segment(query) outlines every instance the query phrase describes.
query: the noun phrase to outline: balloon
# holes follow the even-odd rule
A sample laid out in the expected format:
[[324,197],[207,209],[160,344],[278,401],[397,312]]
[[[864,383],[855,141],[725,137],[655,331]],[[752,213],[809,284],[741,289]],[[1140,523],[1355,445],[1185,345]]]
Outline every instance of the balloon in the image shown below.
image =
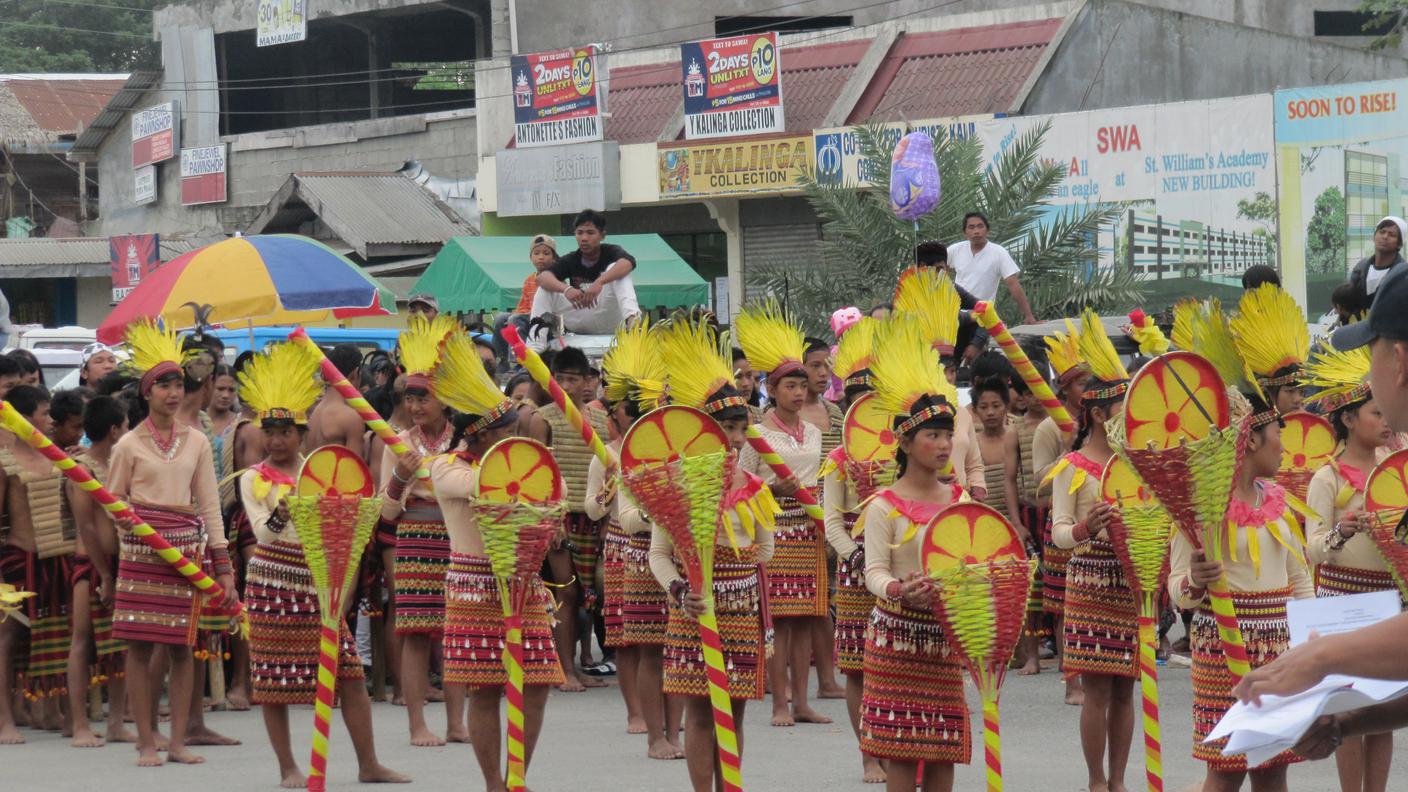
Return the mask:
[[933,209],[939,202],[941,194],[940,178],[933,152],[933,140],[924,132],[913,132],[904,136],[897,145],[892,156],[890,188],[890,199],[892,210],[901,219],[915,221]]

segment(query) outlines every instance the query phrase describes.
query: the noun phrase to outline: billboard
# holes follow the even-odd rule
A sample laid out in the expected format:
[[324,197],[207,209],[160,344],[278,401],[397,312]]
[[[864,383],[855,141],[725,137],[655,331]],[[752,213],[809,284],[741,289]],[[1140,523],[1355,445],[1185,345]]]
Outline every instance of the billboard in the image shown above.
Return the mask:
[[181,155],[180,195],[182,205],[220,203],[227,200],[227,143],[218,145],[183,149]]
[[598,73],[598,66],[604,66],[605,59],[592,45],[578,48],[511,56],[510,63],[514,108],[516,145],[521,148],[603,140],[603,120],[601,115],[605,97],[604,85]]
[[1280,176],[1279,193],[1280,252],[1286,272],[1298,274],[1312,316],[1330,308],[1329,292],[1348,279],[1349,269],[1374,252],[1374,229],[1383,216],[1408,214],[1408,170],[1404,170],[1408,149],[1408,110],[1398,100],[1408,89],[1407,79],[1277,91],[1274,96],[1274,124]]
[[498,217],[570,214],[587,207],[612,210],[621,208],[619,146],[615,141],[550,147],[502,150],[495,157]]
[[811,167],[812,140],[810,136],[787,136],[741,142],[729,141],[684,145],[662,145],[657,148],[660,199],[790,192],[799,190],[802,173]]
[[149,165],[134,170],[134,187],[133,202],[137,205],[143,205],[155,203],[157,196],[156,165]]
[[262,47],[295,42],[304,41],[307,35],[307,13],[306,0],[259,0],[257,10],[256,45]]
[[681,64],[684,92],[685,118],[685,137],[690,140],[781,132],[785,131],[781,82],[781,71],[777,32],[755,34],[691,42],[681,44]]
[[[847,184],[859,187],[871,187],[873,175],[880,169],[888,171],[891,164],[888,158],[875,162],[862,154],[854,127],[817,129],[813,132],[815,171],[817,183],[836,186]],[[882,125],[882,150],[891,151],[903,135],[913,131],[923,131],[935,140],[968,138],[976,135],[978,123],[993,118],[990,114],[917,121],[912,123],[894,122]]]
[[1039,157],[1065,165],[1068,174],[1043,212],[1050,219],[1068,208],[1103,202],[1124,202],[1128,209],[1113,223],[1100,229],[1091,243],[1099,250],[1099,266],[1131,269],[1146,295],[1147,309],[1160,311],[1180,298],[1192,296],[1240,296],[1240,274],[1253,264],[1277,265],[1276,170],[1269,94],[1051,115],[993,119],[976,124],[987,168],[995,167],[1020,137],[1049,122]]
[[133,113],[130,120],[131,135],[132,165],[135,169],[170,159],[174,156],[177,146],[176,135],[176,101],[169,101]]
[[112,302],[116,304],[126,297],[143,279],[154,271],[160,263],[159,252],[159,237],[156,233],[110,236],[110,260],[112,280]]

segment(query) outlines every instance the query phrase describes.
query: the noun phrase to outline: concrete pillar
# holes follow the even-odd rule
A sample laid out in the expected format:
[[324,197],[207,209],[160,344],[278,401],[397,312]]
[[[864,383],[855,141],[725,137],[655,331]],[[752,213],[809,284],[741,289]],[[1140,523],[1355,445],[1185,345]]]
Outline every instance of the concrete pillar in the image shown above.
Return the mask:
[[739,311],[744,299],[744,286],[742,240],[739,204],[738,199],[716,199],[702,202],[726,236],[726,240],[729,304],[728,316],[719,316],[720,322],[730,324]]

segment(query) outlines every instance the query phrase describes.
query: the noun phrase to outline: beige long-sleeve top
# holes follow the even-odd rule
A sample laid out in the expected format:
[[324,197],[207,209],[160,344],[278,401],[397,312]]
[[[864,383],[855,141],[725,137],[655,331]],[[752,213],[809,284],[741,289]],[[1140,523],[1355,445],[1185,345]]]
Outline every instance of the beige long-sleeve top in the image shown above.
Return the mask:
[[[1275,538],[1266,525],[1241,527],[1224,533],[1221,555],[1225,579],[1232,590],[1247,592],[1266,591],[1291,586],[1293,600],[1314,597],[1314,588],[1308,569],[1302,561]],[[1179,608],[1194,608],[1203,600],[1192,600],[1184,595],[1184,585],[1189,579],[1193,547],[1182,531],[1176,531],[1172,541],[1168,592]],[[1274,526],[1279,535],[1291,542],[1297,542],[1290,518],[1283,516],[1275,520]],[[1254,535],[1259,545],[1260,569],[1259,575],[1249,553],[1250,538]],[[1227,534],[1231,534],[1236,544],[1236,561],[1232,560]]]
[[108,488],[120,499],[169,509],[196,513],[202,518],[207,538],[207,547],[211,549],[224,548],[228,543],[224,529],[211,446],[203,433],[182,424],[174,429],[181,445],[170,462],[163,458],[149,432],[148,423],[144,422],[123,436],[114,446],[110,460]]
[[858,498],[854,485],[846,478],[843,466],[839,464],[833,466],[822,478],[822,501],[826,538],[828,542],[837,554],[838,558],[848,558],[858,547],[846,523],[846,515],[853,513],[858,505]]
[[652,526],[647,517],[631,497],[618,486],[612,497],[603,503],[600,496],[606,485],[606,471],[600,460],[593,456],[588,471],[587,490],[584,501],[584,507],[588,517],[594,520],[602,520],[609,515],[613,517],[622,532],[629,535],[650,533]]
[[[406,505],[412,498],[432,499],[436,497],[427,479],[413,475],[400,500],[390,498],[387,493],[387,488],[392,478],[398,457],[389,446],[384,446],[380,468],[379,494],[383,497],[382,517],[390,521],[399,517],[404,510]],[[398,433],[398,437],[410,448],[420,450],[412,435],[416,431],[413,427]],[[424,453],[423,464],[428,466],[432,453]]]
[[[1093,469],[1099,466],[1076,451],[1066,457],[1072,461],[1054,477],[1052,484],[1052,541],[1058,548],[1073,549],[1080,543],[1075,536],[1075,526],[1085,519],[1100,497],[1100,474]],[[1084,479],[1074,493],[1070,491],[1077,475]]]
[[[1382,571],[1389,571],[1375,545],[1371,537],[1363,533],[1354,533],[1339,550],[1330,548],[1330,531],[1348,512],[1363,511],[1365,503],[1364,493],[1355,489],[1335,466],[1327,464],[1314,474],[1308,489],[1307,504],[1315,514],[1306,518],[1306,527],[1308,556],[1313,566],[1325,563],[1344,567]],[[1338,503],[1342,490],[1352,494],[1342,507]]]
[[1049,495],[1053,492],[1051,481],[1043,484],[1049,472],[1062,457],[1064,453],[1064,440],[1061,432],[1053,418],[1049,416],[1036,427],[1032,441],[1031,462],[1040,495]]
[[429,460],[429,471],[450,539],[451,552],[480,557],[485,555],[483,538],[469,500],[477,488],[478,467],[455,455],[443,454]]
[[986,488],[985,471],[971,410],[965,407],[957,410],[955,414],[955,425],[952,437],[951,461],[958,484],[966,490],[976,487]]
[[922,570],[919,533],[901,543],[912,525],[922,525],[947,504],[901,501],[899,505],[884,491],[868,503],[860,518],[864,520],[865,560],[865,578],[867,587],[874,596],[884,598],[890,583]]
[[[737,516],[732,510],[726,510],[723,521],[727,528],[720,527],[716,540],[717,553],[730,551],[723,549],[731,547],[725,530],[732,531],[734,544],[740,549],[756,544],[756,563],[765,564],[771,560],[774,548],[773,531],[758,527],[756,541],[748,536]],[[648,559],[651,570],[658,583],[668,591],[674,581],[683,579],[675,563],[673,541],[667,530],[655,524],[651,532],[651,542]]]
[[[763,423],[757,425],[763,437],[788,466],[802,486],[808,488],[816,486],[821,463],[821,448],[822,432],[813,424],[803,420],[804,440],[800,445],[790,436]],[[739,468],[762,478],[765,484],[772,485],[778,481],[778,477],[749,444],[740,451]]]
[[269,524],[270,517],[278,507],[280,489],[277,484],[272,484],[264,498],[257,497],[254,492],[255,481],[261,474],[255,469],[247,469],[238,478],[238,494],[257,541],[261,544],[270,544],[276,541],[301,545],[301,540],[295,527],[290,523],[280,532],[270,531]]

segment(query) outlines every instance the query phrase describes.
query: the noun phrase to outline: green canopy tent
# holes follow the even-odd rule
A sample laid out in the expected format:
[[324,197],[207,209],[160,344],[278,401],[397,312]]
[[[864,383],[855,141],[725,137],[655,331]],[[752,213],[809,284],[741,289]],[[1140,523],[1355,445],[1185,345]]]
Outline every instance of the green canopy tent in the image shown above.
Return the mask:
[[[519,301],[524,280],[533,270],[529,257],[531,236],[465,237],[450,238],[409,293],[429,293],[437,296],[441,311],[455,313],[479,313],[513,309]],[[608,242],[619,245],[636,258],[637,266],[631,275],[641,309],[688,307],[708,304],[709,286],[658,234],[627,234],[608,236]],[[561,243],[571,245],[574,241],[568,236]]]

